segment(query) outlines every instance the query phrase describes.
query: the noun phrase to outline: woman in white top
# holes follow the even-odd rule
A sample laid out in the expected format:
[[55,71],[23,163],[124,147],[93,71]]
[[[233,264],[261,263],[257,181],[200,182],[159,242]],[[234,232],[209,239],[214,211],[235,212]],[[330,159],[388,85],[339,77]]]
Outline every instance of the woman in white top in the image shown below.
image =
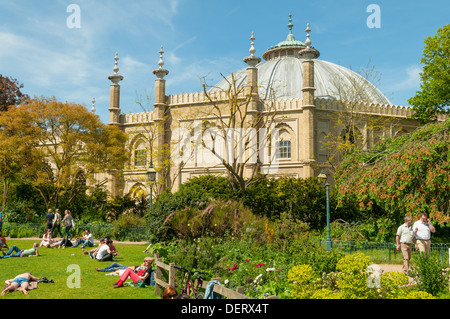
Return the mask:
[[48,247],[53,243],[52,238],[50,233],[50,229],[47,228],[42,240],[39,246],[42,247]]

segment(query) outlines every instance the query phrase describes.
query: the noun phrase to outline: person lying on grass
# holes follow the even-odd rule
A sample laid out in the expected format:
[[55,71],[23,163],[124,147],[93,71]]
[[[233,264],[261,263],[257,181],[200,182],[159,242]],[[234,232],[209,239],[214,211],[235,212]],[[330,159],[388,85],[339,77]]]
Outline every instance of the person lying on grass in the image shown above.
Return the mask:
[[25,272],[25,273],[17,275],[15,278],[11,279],[5,281],[6,285],[4,289],[1,293],[1,295],[5,295],[5,293],[9,291],[13,291],[17,290],[21,291],[26,295],[28,295],[28,288],[31,281],[38,281],[39,279],[40,278],[34,276],[29,272]]
[[134,268],[130,267],[127,268],[120,277],[120,279],[114,284],[114,288],[118,288],[123,287],[123,283],[129,278],[131,278],[134,283],[134,284],[138,284],[139,281],[143,281],[145,285],[150,285],[151,274],[153,270],[152,267],[154,260],[155,259],[151,257],[148,257],[144,258],[144,267],[140,267],[142,268],[137,272],[134,271]]
[[38,243],[34,243],[32,248],[24,250],[21,250],[18,246],[14,245],[10,248],[6,254],[2,252],[4,256],[0,256],[0,258],[19,257],[35,257],[39,256],[38,247]]
[[95,267],[96,270],[100,272],[112,272],[112,273],[108,275],[122,275],[124,271],[128,268],[133,268],[134,272],[138,272],[141,269],[147,269],[147,263],[144,261],[140,266],[136,266],[130,267],[122,265],[116,262],[115,262],[108,266],[104,268],[101,268]]

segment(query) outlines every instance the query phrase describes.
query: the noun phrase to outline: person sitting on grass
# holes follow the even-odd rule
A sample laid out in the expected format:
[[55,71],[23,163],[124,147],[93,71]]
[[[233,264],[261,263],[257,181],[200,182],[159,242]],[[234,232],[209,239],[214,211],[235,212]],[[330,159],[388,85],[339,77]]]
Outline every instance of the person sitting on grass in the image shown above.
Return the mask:
[[18,257],[30,257],[39,256],[38,248],[38,244],[34,243],[32,248],[24,250],[21,250],[18,246],[14,245],[10,248],[6,254],[3,251],[4,256],[0,256],[1,258]]
[[113,255],[111,251],[110,246],[112,245],[112,241],[109,239],[107,239],[105,244],[100,247],[97,252],[95,256],[95,260],[96,259],[99,261],[112,261],[113,259]]
[[48,247],[52,244],[53,244],[52,236],[50,231],[51,230],[47,228],[45,234],[44,232],[43,238],[39,246],[40,247]]
[[90,231],[86,229],[85,232],[85,236],[84,234],[83,238],[79,238],[75,245],[72,246],[73,249],[81,244],[82,244],[82,249],[86,247],[87,246],[93,247],[94,245],[94,241],[93,236],[90,232]]
[[145,259],[144,257],[144,262],[145,268],[143,267],[136,273],[134,272],[134,268],[130,267],[127,268],[120,277],[118,281],[114,284],[114,288],[118,288],[123,287],[123,283],[129,278],[135,283],[133,284],[138,284],[138,281],[143,281],[145,285],[150,285],[152,271],[153,271],[152,265],[154,261],[154,258],[150,257],[146,257]]
[[3,237],[1,230],[0,232],[0,250],[2,250],[4,248],[9,249],[8,245],[7,245],[5,237]]
[[82,250],[83,254],[88,255],[93,259],[94,259],[98,251],[102,246],[106,244],[106,240],[105,238],[101,238],[99,242],[99,243],[98,247],[92,249],[87,251],[82,248]]
[[31,274],[30,272],[25,272],[25,273],[17,275],[15,278],[11,279],[5,281],[6,285],[4,289],[1,293],[1,295],[5,295],[5,293],[9,291],[13,291],[17,290],[21,291],[26,295],[28,295],[28,291],[29,283],[32,281],[38,281],[39,279]]

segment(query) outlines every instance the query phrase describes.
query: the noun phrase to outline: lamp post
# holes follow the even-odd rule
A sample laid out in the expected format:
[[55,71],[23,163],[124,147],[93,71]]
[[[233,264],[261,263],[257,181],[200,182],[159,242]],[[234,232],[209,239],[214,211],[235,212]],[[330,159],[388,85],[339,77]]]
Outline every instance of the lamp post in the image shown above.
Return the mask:
[[330,208],[329,191],[330,185],[327,179],[328,179],[323,169],[322,170],[318,177],[324,181],[326,189],[326,210],[327,230],[327,237],[325,241],[325,250],[328,251],[332,248],[332,243],[330,235]]
[[152,206],[152,186],[156,179],[156,172],[154,168],[153,167],[152,161],[150,161],[150,163],[148,171],[146,173],[149,186],[150,190],[150,200],[149,202],[150,206],[150,210]]

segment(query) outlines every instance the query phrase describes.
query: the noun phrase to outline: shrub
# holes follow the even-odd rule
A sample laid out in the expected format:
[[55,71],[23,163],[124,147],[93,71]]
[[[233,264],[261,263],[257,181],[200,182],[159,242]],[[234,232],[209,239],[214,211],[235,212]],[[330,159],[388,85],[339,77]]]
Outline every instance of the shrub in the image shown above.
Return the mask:
[[311,284],[314,278],[314,271],[310,265],[297,265],[292,268],[288,273],[288,279],[290,283],[291,287],[291,292],[292,298],[297,299],[306,299],[310,298],[314,291]]
[[372,298],[375,290],[368,287],[368,276],[367,267],[371,264],[368,256],[361,253],[357,253],[348,255],[339,260],[336,266],[336,269],[339,273],[337,283],[337,285],[341,294],[342,298],[349,299],[363,299]]
[[419,287],[424,291],[434,296],[436,296],[442,293],[448,292],[449,284],[449,274],[446,268],[446,264],[440,258],[429,253],[421,253],[417,255],[414,265],[411,268],[411,276],[414,277]]

